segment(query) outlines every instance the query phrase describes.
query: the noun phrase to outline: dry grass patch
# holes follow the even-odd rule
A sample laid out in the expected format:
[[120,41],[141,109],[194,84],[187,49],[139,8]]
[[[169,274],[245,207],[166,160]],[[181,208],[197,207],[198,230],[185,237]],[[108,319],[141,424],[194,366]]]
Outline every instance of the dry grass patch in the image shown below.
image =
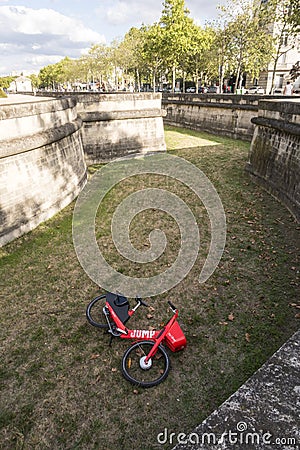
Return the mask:
[[[170,315],[165,301],[170,298],[180,309],[180,321],[188,339],[188,347],[184,352],[171,355],[172,368],[166,382],[149,390],[136,389],[123,379],[120,368],[121,357],[128,343],[115,340],[110,348],[108,336],[88,325],[85,316],[86,304],[100,291],[80,267],[73,248],[71,230],[73,204],[32,232],[1,249],[1,276],[3,284],[0,303],[1,323],[1,383],[0,442],[3,449],[128,449],[148,450],[173,447],[158,445],[157,435],[166,428],[171,432],[189,432],[244,382],[299,326],[298,310],[290,304],[297,304],[299,296],[299,227],[283,207],[259,187],[251,182],[244,170],[249,144],[183,130],[166,128],[167,147],[174,149],[180,141],[181,149],[171,151],[196,165],[209,177],[218,191],[226,212],[228,231],[226,248],[220,265],[206,284],[198,285],[198,276],[204,260],[210,237],[207,217],[197,198],[184,185],[168,180],[168,187],[187,202],[195,215],[200,228],[202,243],[199,259],[186,279],[167,294],[148,300],[153,307],[151,320],[146,317],[147,311],[141,308],[133,319],[132,326],[157,326]],[[99,211],[96,230],[99,244],[112,264],[124,273],[144,275],[158,273],[175,259],[180,241],[176,224],[163,214],[146,212],[132,223],[132,240],[138,248],[147,248],[149,231],[158,226],[166,231],[169,240],[166,252],[153,266],[131,264],[114,250],[109,231],[111,216],[119,201],[140,186],[165,187],[167,182],[160,177],[137,177],[136,181],[126,180],[125,185],[117,186],[104,201]],[[190,146],[195,140],[208,141],[210,145]]]

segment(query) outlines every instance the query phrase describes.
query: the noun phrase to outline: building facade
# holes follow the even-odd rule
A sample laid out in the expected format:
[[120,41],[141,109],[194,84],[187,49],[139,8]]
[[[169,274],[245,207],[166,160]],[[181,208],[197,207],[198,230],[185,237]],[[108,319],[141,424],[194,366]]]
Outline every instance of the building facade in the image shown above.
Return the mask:
[[13,81],[12,81],[8,89],[9,92],[21,93],[24,92],[31,92],[33,91],[31,79],[24,76],[20,76]]
[[[294,92],[300,93],[300,76],[296,81],[292,81],[290,75],[290,71],[295,64],[300,60],[300,35],[291,33],[289,32],[289,28],[286,24],[286,19],[285,14],[289,15],[289,10],[284,8],[286,1],[282,0],[278,6],[278,15],[281,19],[271,25],[269,29],[274,39],[276,50],[274,57],[265,70],[261,72],[258,82],[258,84],[264,88],[267,94],[279,94],[283,92],[284,88],[288,82],[292,82],[293,86]],[[261,1],[268,7],[268,0]]]

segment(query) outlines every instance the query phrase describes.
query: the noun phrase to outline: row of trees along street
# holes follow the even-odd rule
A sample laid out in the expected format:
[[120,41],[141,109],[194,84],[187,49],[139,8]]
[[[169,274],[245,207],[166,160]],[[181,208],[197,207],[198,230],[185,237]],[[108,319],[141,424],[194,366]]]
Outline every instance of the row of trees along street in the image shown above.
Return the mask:
[[[61,87],[65,89],[79,89],[91,85],[103,90],[123,89],[131,84],[138,92],[146,84],[154,90],[167,86],[174,91],[176,84],[176,80],[180,78],[184,93],[187,80],[196,86],[216,84],[222,87],[225,81],[231,80],[233,90],[241,87],[246,74],[248,86],[252,84],[253,80],[259,76],[260,71],[273,61],[275,75],[276,65],[283,52],[287,52],[295,45],[299,28],[299,14],[298,0],[231,0],[224,6],[219,6],[218,19],[202,27],[195,22],[186,6],[184,0],[164,0],[160,20],[152,25],[143,25],[139,28],[131,28],[121,40],[116,40],[109,45],[101,44],[94,44],[86,55],[77,60],[66,58],[55,64],[44,67],[37,76],[31,76],[34,86],[50,89]],[[275,36],[271,32],[274,21],[279,23]],[[288,45],[282,50],[283,36],[288,36]]]

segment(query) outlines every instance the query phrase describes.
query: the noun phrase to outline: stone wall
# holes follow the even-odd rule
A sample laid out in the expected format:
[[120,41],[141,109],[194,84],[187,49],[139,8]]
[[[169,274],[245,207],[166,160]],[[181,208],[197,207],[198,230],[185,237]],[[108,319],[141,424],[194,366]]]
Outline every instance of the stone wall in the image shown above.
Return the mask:
[[50,99],[28,96],[23,102],[9,103],[0,105],[0,246],[32,229],[40,223],[50,217],[69,203],[77,196],[86,180],[86,165],[106,161],[133,153],[143,153],[157,151],[165,151],[165,145],[160,94],[144,93],[139,94],[121,93],[110,94],[94,93],[71,94],[49,93]]
[[86,167],[80,134],[81,120],[77,118],[76,103],[73,99],[64,99],[37,101],[32,98],[30,102],[11,104],[2,104],[0,110],[0,246],[29,231],[45,220],[52,216],[73,200],[80,191],[86,180]]
[[212,94],[163,94],[163,107],[166,111],[165,123],[174,126],[181,126],[200,131],[204,131],[233,138],[251,141],[254,130],[254,126],[251,120],[257,114],[258,108],[258,101],[261,97],[257,95]]
[[273,195],[284,203],[299,222],[300,220],[300,102],[298,99],[288,100],[281,98],[281,100],[263,100],[259,102],[259,107],[258,116],[252,119],[255,129],[252,141],[247,168],[253,179],[260,184]]
[[[0,106],[0,246],[30,230],[65,206],[76,197],[86,180],[86,164],[101,162],[133,153],[142,153],[165,150],[160,94],[146,93],[133,94],[127,93],[110,94],[96,93],[73,94],[69,97],[64,97],[58,92],[55,99],[38,99],[32,96],[26,103],[4,104]],[[258,96],[192,94],[164,94],[163,105],[166,111],[165,123],[246,140],[253,139],[247,169],[253,178],[286,204],[295,216],[300,219],[299,177],[300,171],[299,163],[300,107],[299,101],[273,98],[269,100]]]
[[100,93],[85,93],[75,95],[78,113],[83,122],[83,126],[81,131],[83,146],[88,164],[106,161],[119,157],[134,153],[145,153],[166,150],[163,125],[161,105],[161,95],[149,93],[114,93],[110,94]]

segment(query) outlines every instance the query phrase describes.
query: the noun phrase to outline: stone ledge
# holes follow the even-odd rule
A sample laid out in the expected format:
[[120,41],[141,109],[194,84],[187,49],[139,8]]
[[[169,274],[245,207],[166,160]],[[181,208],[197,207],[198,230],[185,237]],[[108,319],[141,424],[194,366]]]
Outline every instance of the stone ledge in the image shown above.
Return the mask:
[[[298,331],[242,386],[224,403],[186,437],[184,443],[180,442],[173,450],[196,450],[200,449],[209,450],[269,450],[273,449],[288,450],[294,450],[299,449],[300,443],[299,414],[300,390],[300,331]],[[232,433],[230,441],[230,432]]]
[[152,109],[146,110],[130,110],[107,112],[102,112],[98,111],[94,112],[80,112],[79,116],[80,116],[83,122],[90,122],[103,121],[118,120],[137,119],[144,118],[161,117],[163,114],[161,110],[156,109]]
[[264,110],[276,112],[280,111],[286,114],[300,114],[300,99],[299,97],[295,98],[289,97],[288,99],[284,97],[280,99],[263,99],[259,101],[259,109]]
[[0,141],[1,149],[0,159],[10,156],[26,152],[47,145],[51,144],[60,140],[74,133],[81,128],[82,124],[82,119],[78,119],[73,122],[65,124],[59,127],[52,128],[36,134],[10,140]]
[[14,118],[22,118],[24,117],[38,115],[51,112],[55,112],[75,107],[76,105],[76,100],[70,97],[66,97],[58,99],[51,99],[47,98],[36,100],[36,97],[31,97],[30,101],[24,102],[1,104],[0,115],[0,120],[4,120]]
[[235,110],[245,110],[258,111],[258,106],[254,105],[246,104],[230,103],[208,102],[181,100],[164,99],[162,104],[166,107],[170,104],[179,105],[183,105],[196,106],[206,108],[228,109]]
[[255,117],[250,120],[253,124],[282,131],[293,135],[300,136],[300,125],[292,123],[286,122],[288,121],[274,119],[263,117]]

